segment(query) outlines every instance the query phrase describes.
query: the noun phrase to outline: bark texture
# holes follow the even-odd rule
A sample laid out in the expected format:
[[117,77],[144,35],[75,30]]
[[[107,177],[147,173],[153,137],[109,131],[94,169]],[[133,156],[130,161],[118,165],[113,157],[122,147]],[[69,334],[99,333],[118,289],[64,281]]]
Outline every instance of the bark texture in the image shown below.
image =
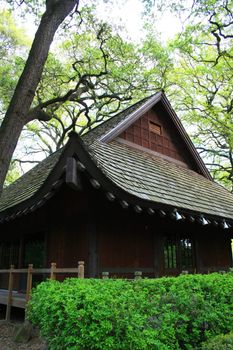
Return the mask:
[[47,58],[50,46],[52,42],[57,29],[62,22],[78,3],[78,0],[46,0],[46,10],[42,17],[31,48],[26,64],[19,80],[5,116],[0,128],[0,196],[2,191],[3,186],[13,153],[24,125],[30,121],[31,117],[29,112],[35,93],[36,89],[41,78],[43,68]]

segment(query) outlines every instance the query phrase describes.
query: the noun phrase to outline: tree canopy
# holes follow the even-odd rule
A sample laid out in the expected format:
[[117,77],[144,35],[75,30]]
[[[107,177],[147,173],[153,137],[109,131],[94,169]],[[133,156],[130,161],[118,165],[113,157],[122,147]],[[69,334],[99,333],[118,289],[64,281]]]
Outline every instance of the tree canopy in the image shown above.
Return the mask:
[[[57,29],[59,34],[47,59],[48,50],[52,39],[47,47],[37,84],[34,88],[34,94],[26,93],[27,109],[24,103],[24,118],[20,118],[18,137],[21,133],[20,144],[13,158],[10,174],[19,174],[19,165],[26,163],[37,162],[65,144],[69,131],[73,130],[83,133],[133,102],[162,88],[170,98],[176,111],[186,125],[198,149],[215,178],[232,190],[233,184],[233,134],[232,111],[233,107],[232,88],[232,37],[233,18],[232,13],[232,1],[213,0],[193,2],[192,7],[185,1],[161,3],[157,2],[144,1],[145,8],[144,17],[145,26],[143,38],[138,42],[133,41],[112,24],[99,18],[93,1],[90,6],[81,7],[77,1],[69,1],[69,5],[53,29],[53,36]],[[5,63],[2,68],[0,84],[1,93],[0,102],[1,116],[12,110],[12,100],[13,92],[22,71],[28,64],[25,59],[30,44],[22,30],[14,21],[15,1],[7,0],[11,6],[11,12],[4,11],[0,24],[0,34],[3,43],[0,53]],[[152,11],[166,11],[172,11],[183,20],[183,30],[165,43],[160,39]],[[25,1],[20,14],[31,13],[37,23],[44,10],[42,20],[54,18],[59,14],[58,4],[64,11],[64,1],[47,1],[45,10],[45,1]],[[1,137],[6,124],[6,116],[0,128]],[[1,151],[5,145],[0,140],[0,161],[2,160]],[[41,30],[41,21],[37,30]],[[63,21],[62,29],[58,29]]]

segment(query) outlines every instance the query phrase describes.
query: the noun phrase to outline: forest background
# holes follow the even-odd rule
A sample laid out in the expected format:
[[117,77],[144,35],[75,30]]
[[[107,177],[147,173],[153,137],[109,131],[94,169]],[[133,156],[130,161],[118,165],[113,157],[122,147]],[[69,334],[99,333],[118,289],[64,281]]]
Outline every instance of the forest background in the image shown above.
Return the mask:
[[[11,161],[5,184],[9,184],[20,176],[31,167],[64,145],[71,130],[82,134],[141,98],[151,95],[162,89],[168,97],[174,109],[185,125],[194,143],[214,178],[233,192],[233,11],[233,0],[166,1],[134,0],[123,1],[107,0],[92,1],[73,1],[75,4],[58,27],[40,78],[27,113],[26,121],[22,122],[22,131]],[[1,0],[0,31],[0,62],[0,136],[13,99],[15,88],[24,68],[33,39],[30,32],[38,27],[42,14],[65,2],[64,0],[35,1],[31,0]],[[0,161],[2,147],[0,139]],[[176,26],[171,28],[173,19]],[[37,70],[35,63],[32,69]]]

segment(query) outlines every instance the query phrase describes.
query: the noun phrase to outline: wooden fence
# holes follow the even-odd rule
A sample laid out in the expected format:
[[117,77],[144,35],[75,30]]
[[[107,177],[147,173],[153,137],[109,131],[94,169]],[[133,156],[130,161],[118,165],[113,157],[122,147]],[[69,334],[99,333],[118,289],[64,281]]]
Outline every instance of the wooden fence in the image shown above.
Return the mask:
[[33,268],[33,264],[29,264],[27,269],[15,269],[14,265],[11,265],[10,269],[4,269],[0,270],[0,274],[9,274],[8,287],[8,291],[6,301],[4,304],[6,304],[6,320],[9,321],[11,312],[12,302],[14,300],[13,291],[14,281],[14,277],[16,274],[20,275],[25,274],[27,275],[26,294],[24,295],[24,299],[22,299],[23,304],[25,308],[25,306],[29,300],[32,286],[33,275],[38,274],[48,275],[50,279],[55,280],[58,273],[59,274],[77,274],[77,278],[84,278],[84,261],[78,261],[78,268],[57,268],[56,263],[51,263],[51,268]]
[[[57,268],[56,263],[51,263],[51,268],[34,268],[33,264],[29,264],[27,269],[15,269],[14,265],[11,265],[10,269],[4,269],[0,270],[0,274],[9,274],[8,285],[8,290],[0,290],[0,304],[6,305],[6,314],[5,318],[8,322],[10,320],[11,308],[13,306],[25,308],[28,301],[29,301],[31,292],[32,286],[33,275],[39,274],[46,275],[46,273],[51,280],[56,280],[57,274],[75,274],[79,278],[84,278],[84,261],[78,261],[78,265],[77,268]],[[14,276],[17,275],[23,275],[23,274],[27,276],[26,293],[21,294],[15,293],[13,289],[14,285]],[[134,279],[142,279],[142,271],[134,271]],[[101,275],[102,279],[109,279],[109,272],[102,272]]]

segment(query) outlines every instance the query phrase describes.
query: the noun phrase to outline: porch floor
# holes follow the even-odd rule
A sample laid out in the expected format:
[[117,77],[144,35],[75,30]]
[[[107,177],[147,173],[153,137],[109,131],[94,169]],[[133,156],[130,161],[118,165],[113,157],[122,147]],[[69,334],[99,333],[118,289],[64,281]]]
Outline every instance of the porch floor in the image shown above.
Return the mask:
[[[25,309],[26,301],[26,294],[20,293],[16,292],[18,291],[13,291],[12,294],[12,301],[11,305],[15,307],[21,308]],[[0,304],[7,305],[8,291],[9,290],[1,289],[0,290]]]

